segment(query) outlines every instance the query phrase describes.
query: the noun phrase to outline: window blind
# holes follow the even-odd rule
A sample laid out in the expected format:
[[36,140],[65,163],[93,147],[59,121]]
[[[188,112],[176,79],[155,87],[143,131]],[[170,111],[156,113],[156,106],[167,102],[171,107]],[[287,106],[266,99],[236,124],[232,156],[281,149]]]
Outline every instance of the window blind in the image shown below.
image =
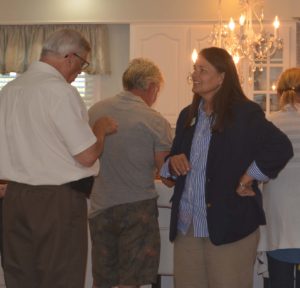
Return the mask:
[[[94,82],[94,77],[96,76],[89,75],[85,73],[80,73],[82,74],[79,74],[75,81],[71,83],[74,87],[76,87],[85,104],[88,110],[88,108],[89,108],[96,102],[94,90],[95,85]],[[0,90],[8,83],[17,77],[18,73],[12,72],[10,73],[4,74],[0,74]]]

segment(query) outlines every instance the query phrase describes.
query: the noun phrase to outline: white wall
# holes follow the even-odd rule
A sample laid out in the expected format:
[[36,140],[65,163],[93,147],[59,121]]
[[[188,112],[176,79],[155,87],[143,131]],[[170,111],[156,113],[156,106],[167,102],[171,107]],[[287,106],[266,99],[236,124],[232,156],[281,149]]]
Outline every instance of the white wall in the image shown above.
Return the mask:
[[[111,66],[111,74],[101,78],[100,83],[101,99],[114,95],[122,89],[121,76],[129,61],[129,24],[139,22],[184,22],[215,21],[217,18],[218,0],[187,0],[87,0],[1,0],[0,19],[0,24],[35,24],[58,23],[109,23]],[[265,19],[272,19],[276,13],[279,15],[281,20],[290,20],[293,16],[300,17],[300,0],[265,0]],[[230,16],[239,14],[239,0],[222,0],[222,8],[224,20]]]
[[[129,23],[144,22],[186,22],[215,21],[217,18],[217,8],[218,0],[117,0],[0,0],[1,5],[0,14],[0,24],[36,24],[59,23],[108,23],[110,47],[111,75],[103,76],[100,81],[101,93],[101,98],[109,97],[114,95],[122,89],[121,77],[123,72],[127,65],[129,60]],[[278,14],[281,20],[289,20],[295,17],[300,18],[300,0],[265,0],[265,16],[266,20],[273,19],[274,15]],[[225,19],[239,14],[239,0],[223,0],[222,5],[223,17]],[[91,279],[89,278],[87,283],[89,288]],[[254,287],[260,287],[261,284],[256,283]],[[166,287],[172,287],[167,284]]]
[[113,96],[117,93],[122,90],[122,75],[129,62],[129,25],[125,24],[108,24],[109,38],[110,52],[111,74],[107,75],[101,76],[100,85],[101,92],[100,95],[101,99]]
[[[217,19],[217,12],[218,0],[213,0],[209,1],[205,0],[128,0],[24,0],[1,0],[0,19],[0,24],[25,24],[48,23],[80,23],[84,22],[121,23],[127,23],[151,21],[159,21],[157,22],[170,21],[182,22],[189,21],[208,21]],[[279,14],[282,20],[289,20],[293,17],[300,17],[300,0],[265,0],[265,19],[272,19],[274,14]],[[232,15],[238,14],[239,10],[239,0],[222,0],[222,8],[225,19]]]

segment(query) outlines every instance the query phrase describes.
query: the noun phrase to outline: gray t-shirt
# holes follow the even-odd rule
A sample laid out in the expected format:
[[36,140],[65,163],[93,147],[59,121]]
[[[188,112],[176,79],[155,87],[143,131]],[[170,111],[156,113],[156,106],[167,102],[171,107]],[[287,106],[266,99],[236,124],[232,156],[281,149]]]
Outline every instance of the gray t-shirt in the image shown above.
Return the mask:
[[100,173],[96,178],[91,197],[91,204],[90,217],[94,217],[102,210],[116,205],[149,199],[157,197],[154,184],[155,170],[155,152],[164,151],[169,151],[172,143],[171,128],[166,119],[161,116],[161,114],[151,108],[139,97],[127,91],[123,91],[116,96],[99,102],[92,107],[89,112],[91,126],[100,116],[110,116],[117,120],[118,124],[118,132],[105,138],[105,144],[103,153],[100,159]]

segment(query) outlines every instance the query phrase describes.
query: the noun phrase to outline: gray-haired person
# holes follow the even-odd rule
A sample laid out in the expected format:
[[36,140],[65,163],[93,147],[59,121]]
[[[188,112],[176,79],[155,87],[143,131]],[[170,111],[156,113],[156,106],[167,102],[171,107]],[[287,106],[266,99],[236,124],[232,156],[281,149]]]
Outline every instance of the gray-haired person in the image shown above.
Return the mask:
[[84,284],[87,250],[87,207],[85,193],[91,184],[91,176],[96,175],[99,168],[98,157],[102,151],[105,136],[115,132],[117,128],[116,122],[110,118],[103,118],[96,121],[92,131],[89,125],[87,111],[77,90],[70,84],[88,64],[87,57],[90,50],[90,45],[81,34],[73,30],[65,29],[53,33],[44,43],[40,60],[32,64],[27,71],[3,88],[0,95],[0,179],[9,180],[3,207],[4,239],[4,271],[7,288],[82,288]]
[[151,61],[142,58],[138,58],[131,61],[123,76],[123,84],[124,90],[114,97],[99,102],[92,107],[89,112],[92,125],[96,119],[105,115],[113,116],[119,123],[118,132],[105,140],[104,152],[101,156],[101,165],[100,174],[96,178],[91,197],[91,205],[90,224],[92,243],[92,264],[94,287],[135,287],[156,282],[159,259],[160,242],[156,199],[157,195],[154,184],[155,173],[156,169],[160,169],[165,157],[169,152],[171,141],[171,131],[169,123],[157,112],[151,108],[157,97],[163,78],[159,68]]

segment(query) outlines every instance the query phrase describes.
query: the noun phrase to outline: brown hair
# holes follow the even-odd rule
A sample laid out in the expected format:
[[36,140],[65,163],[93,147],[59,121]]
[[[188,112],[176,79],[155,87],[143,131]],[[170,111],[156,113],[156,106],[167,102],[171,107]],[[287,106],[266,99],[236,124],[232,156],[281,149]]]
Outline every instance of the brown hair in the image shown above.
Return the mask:
[[295,68],[290,68],[284,71],[280,76],[277,83],[277,93],[280,98],[279,105],[281,110],[286,104],[290,104],[294,107],[296,102],[296,98],[297,94],[300,94],[300,68],[293,67]]
[[[220,88],[215,95],[212,100],[213,113],[214,121],[212,127],[212,131],[222,131],[226,125],[232,121],[232,103],[240,101],[247,101],[248,99],[245,95],[242,89],[234,62],[230,54],[224,49],[216,47],[210,47],[204,49],[200,51],[199,55],[203,57],[220,73],[224,73],[224,79]],[[199,104],[201,100],[201,95],[194,94],[192,104],[191,103],[189,114],[187,119],[186,126],[190,125],[192,120],[197,114]]]

